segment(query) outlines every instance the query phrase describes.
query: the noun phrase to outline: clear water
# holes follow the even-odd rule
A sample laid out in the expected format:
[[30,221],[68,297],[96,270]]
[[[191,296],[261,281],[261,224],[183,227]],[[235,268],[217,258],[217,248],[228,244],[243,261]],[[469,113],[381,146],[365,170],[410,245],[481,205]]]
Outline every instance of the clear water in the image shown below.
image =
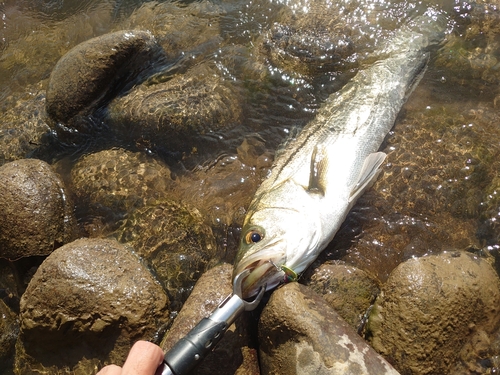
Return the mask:
[[[129,0],[119,1],[11,0],[0,2],[0,111],[6,112],[29,93],[45,89],[49,75],[59,58],[82,41],[117,30],[134,28],[149,29],[175,57],[184,56],[177,68],[186,69],[208,61],[216,67],[219,75],[244,95],[242,121],[230,129],[213,133],[218,149],[202,150],[183,161],[189,169],[199,166],[189,177],[179,176],[175,194],[199,206],[214,225],[233,226],[234,236],[219,240],[229,247],[227,259],[231,259],[243,215],[240,208],[245,207],[270,164],[274,152],[289,135],[305,125],[328,95],[341,87],[364,64],[370,63],[370,54],[402,24],[424,11],[429,4],[425,2],[387,1],[338,1],[276,0],[189,2],[176,3]],[[383,147],[389,154],[383,174],[371,190],[360,199],[335,239],[323,255],[323,259],[341,259],[368,271],[383,282],[396,265],[411,257],[453,249],[488,252],[497,257],[500,238],[500,180],[498,175],[500,157],[500,126],[498,85],[500,77],[500,10],[495,2],[480,4],[442,0],[439,5],[450,14],[447,41],[433,53],[427,73],[404,107],[396,124]],[[281,62],[279,55],[268,55],[269,31],[278,22],[294,20],[296,29],[304,30],[326,15],[331,19],[340,35],[347,35],[354,48],[332,67],[313,71],[299,63]],[[219,174],[211,179],[203,175],[207,165],[218,168]],[[58,154],[55,160],[66,157]]]

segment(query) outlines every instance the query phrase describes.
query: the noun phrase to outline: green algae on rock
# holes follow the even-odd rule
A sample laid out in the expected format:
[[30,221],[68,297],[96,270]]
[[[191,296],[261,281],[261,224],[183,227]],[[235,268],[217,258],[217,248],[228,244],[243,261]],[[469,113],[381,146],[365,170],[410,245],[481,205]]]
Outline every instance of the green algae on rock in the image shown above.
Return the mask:
[[98,366],[111,363],[123,363],[132,344],[139,339],[151,339],[160,325],[169,320],[169,300],[159,284],[150,273],[128,249],[114,240],[84,238],[63,246],[52,253],[37,270],[21,300],[21,334],[17,343],[16,370],[18,374],[34,373],[38,371],[59,374],[94,373]]
[[0,257],[13,260],[34,255],[47,255],[60,246],[73,240],[76,235],[76,222],[73,211],[73,205],[60,178],[47,163],[36,159],[21,159],[3,165],[0,169],[0,229]]
[[348,323],[355,329],[358,330],[362,324],[363,317],[374,301],[379,292],[379,287],[376,281],[365,272],[355,267],[337,262],[333,263],[328,262],[315,267],[311,267],[304,276],[306,280],[305,284],[317,293],[321,295],[336,312]]
[[111,236],[115,237],[118,241],[132,247],[152,270],[170,297],[172,304],[172,310],[179,310],[191,291],[198,278],[208,269],[219,262],[215,240],[211,228],[205,224],[201,214],[197,209],[176,201],[164,200],[151,205],[138,208],[122,221],[121,225]]
[[460,349],[473,332],[484,331],[487,335],[494,332],[500,327],[500,279],[489,263],[469,253],[457,251],[411,259],[399,265],[391,274],[375,303],[367,324],[367,334],[371,343],[376,350],[390,360],[401,373],[432,374],[448,374],[459,358]]
[[0,299],[0,369],[12,368],[15,350],[15,345],[19,331],[19,322],[15,313]]

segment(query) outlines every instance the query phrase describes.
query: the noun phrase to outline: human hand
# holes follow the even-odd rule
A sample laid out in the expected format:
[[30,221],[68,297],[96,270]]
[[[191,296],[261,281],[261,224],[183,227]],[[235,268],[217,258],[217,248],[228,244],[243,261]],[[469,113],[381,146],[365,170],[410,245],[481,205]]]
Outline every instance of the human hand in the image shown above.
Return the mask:
[[164,357],[164,353],[160,347],[152,343],[145,341],[138,341],[133,345],[123,366],[111,365],[106,366],[99,371],[96,375],[154,375],[157,369],[162,362]]

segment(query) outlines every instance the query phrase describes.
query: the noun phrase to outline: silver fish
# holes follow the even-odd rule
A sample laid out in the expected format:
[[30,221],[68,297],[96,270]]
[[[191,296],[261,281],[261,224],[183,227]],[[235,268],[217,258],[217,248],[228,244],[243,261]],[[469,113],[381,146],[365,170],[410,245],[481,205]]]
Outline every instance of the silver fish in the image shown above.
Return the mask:
[[270,174],[259,187],[249,207],[243,226],[239,249],[234,268],[233,279],[247,269],[251,271],[243,283],[243,296],[248,297],[255,295],[261,286],[267,283],[267,290],[281,283],[293,280],[312,263],[332,239],[357,199],[373,183],[386,156],[384,152],[377,152],[386,135],[393,127],[397,114],[424,72],[428,59],[427,47],[438,42],[444,34],[446,18],[442,13],[429,9],[426,13],[413,21],[411,27],[401,28],[377,55],[377,61],[365,69],[360,70],[350,83],[328,98],[314,119],[277,156]]

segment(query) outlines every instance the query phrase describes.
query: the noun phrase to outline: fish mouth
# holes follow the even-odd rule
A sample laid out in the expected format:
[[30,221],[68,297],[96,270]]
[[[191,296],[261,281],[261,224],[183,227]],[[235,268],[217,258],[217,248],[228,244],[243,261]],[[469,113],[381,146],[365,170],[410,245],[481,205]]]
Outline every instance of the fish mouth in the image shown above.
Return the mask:
[[242,280],[242,298],[249,298],[257,295],[261,287],[265,285],[267,290],[272,289],[285,279],[285,273],[278,264],[279,260],[276,262],[270,259],[265,260],[258,260],[248,265],[241,264],[236,267],[233,274],[233,279],[246,270],[250,270],[250,273]]

